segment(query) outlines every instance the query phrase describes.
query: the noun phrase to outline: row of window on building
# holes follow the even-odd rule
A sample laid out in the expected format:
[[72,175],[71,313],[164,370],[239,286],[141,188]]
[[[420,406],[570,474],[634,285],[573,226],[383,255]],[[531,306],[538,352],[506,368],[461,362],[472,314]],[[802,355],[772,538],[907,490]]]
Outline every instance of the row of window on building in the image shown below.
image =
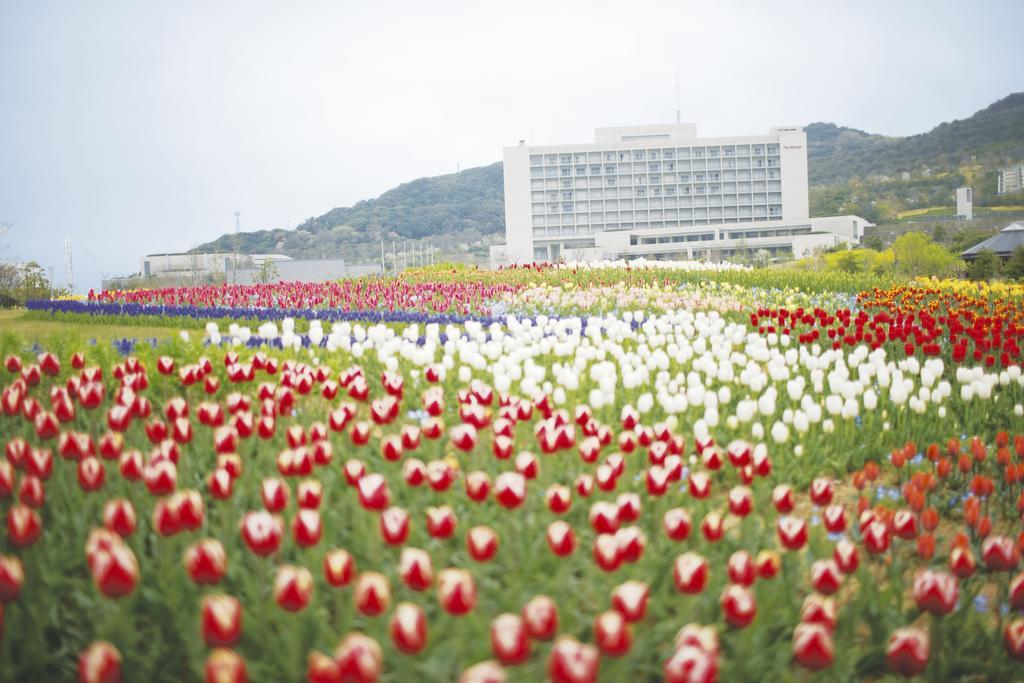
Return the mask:
[[625,221],[620,217],[619,222],[563,224],[532,228],[534,239],[546,239],[596,235],[602,232],[635,230],[642,231],[681,228],[700,226],[781,220],[781,216],[772,216],[756,214],[749,216],[708,216],[683,219],[652,220],[646,221]]
[[651,162],[644,164],[587,164],[545,167],[535,166],[530,169],[530,178],[581,177],[608,176],[653,173],[666,173],[717,170],[750,170],[774,168],[780,168],[781,164],[779,157],[769,157],[758,159],[750,159],[745,163],[741,160],[709,161],[700,164],[687,162]]
[[531,193],[533,213],[542,213],[545,204],[572,202],[583,203],[603,200],[628,204],[635,200],[662,198],[659,203],[664,202],[666,206],[688,206],[691,200],[699,205],[710,204],[761,203],[767,193],[769,203],[781,200],[781,181],[776,181],[758,182],[694,184],[695,185],[620,188],[616,191],[589,190],[585,189],[536,191]]
[[664,198],[656,203],[654,199],[643,198],[633,199],[577,201],[538,203],[532,206],[533,224],[538,225],[537,218],[559,214],[560,218],[571,219],[567,214],[574,214],[578,216],[610,211],[645,211],[659,212],[663,210],[670,214],[674,214],[676,209],[683,210],[701,208],[722,210],[735,207],[740,208],[747,207],[754,211],[762,210],[766,213],[774,213],[773,206],[781,213],[782,198],[780,192],[752,195],[705,196],[673,198]]
[[663,147],[647,149],[613,150],[567,152],[530,155],[530,166],[554,166],[591,163],[596,162],[642,162],[673,161],[703,159],[737,159],[780,155],[779,145],[775,142],[766,144],[753,144],[683,147]]
[[542,178],[533,178],[530,184],[532,192],[547,191],[558,189],[597,189],[613,187],[649,187],[695,184],[710,182],[744,182],[772,180],[781,182],[781,169],[754,169],[743,171],[712,171],[693,173],[677,173],[626,175],[594,177]]

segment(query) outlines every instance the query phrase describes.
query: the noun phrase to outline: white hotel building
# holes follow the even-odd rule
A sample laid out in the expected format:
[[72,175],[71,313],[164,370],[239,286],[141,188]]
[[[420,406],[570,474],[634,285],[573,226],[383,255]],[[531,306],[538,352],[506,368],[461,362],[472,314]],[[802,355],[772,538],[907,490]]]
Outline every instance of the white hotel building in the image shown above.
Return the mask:
[[490,248],[492,265],[541,261],[619,259],[725,259],[740,250],[801,257],[820,247],[859,243],[869,222],[855,216],[809,218],[806,136],[801,127],[772,127],[767,135],[726,138],[698,138],[695,123],[596,129],[594,143],[547,146],[520,145],[504,148],[504,188],[507,244]]

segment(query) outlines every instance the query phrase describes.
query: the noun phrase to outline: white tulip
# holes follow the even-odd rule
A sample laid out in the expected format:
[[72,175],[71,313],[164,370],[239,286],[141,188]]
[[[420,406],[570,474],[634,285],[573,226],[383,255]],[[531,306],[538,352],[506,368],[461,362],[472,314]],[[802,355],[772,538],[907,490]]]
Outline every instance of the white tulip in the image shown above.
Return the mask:
[[789,437],[789,430],[787,426],[781,422],[776,421],[773,425],[771,431],[771,436],[776,443],[785,443]]

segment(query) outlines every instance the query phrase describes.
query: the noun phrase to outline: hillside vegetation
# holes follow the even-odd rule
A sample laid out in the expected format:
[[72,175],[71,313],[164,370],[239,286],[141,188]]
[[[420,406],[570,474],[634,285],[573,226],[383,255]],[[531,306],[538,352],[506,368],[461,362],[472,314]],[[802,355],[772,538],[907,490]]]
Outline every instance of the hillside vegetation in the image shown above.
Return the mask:
[[[907,137],[888,137],[820,121],[807,126],[811,214],[816,216],[855,213],[878,223],[912,219],[916,210],[923,219],[931,218],[930,208],[951,206],[954,189],[969,183],[974,188],[976,206],[1024,205],[1023,195],[996,196],[997,168],[1024,159],[1024,92],[1008,96],[965,119],[942,123],[928,132]],[[378,261],[381,239],[389,251],[391,241],[429,239],[443,255],[461,254],[483,258],[489,245],[504,241],[503,168],[501,162],[452,174],[422,178],[403,184],[371,199],[308,219],[293,230],[268,230],[223,236],[196,249],[201,252],[238,250],[243,253],[279,252],[296,257],[343,257],[352,261]]]

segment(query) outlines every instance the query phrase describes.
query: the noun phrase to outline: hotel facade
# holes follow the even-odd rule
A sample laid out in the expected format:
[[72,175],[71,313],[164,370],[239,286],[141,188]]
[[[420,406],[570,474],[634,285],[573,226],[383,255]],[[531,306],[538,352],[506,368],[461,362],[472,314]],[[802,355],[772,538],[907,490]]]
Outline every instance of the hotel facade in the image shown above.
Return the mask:
[[743,251],[802,257],[821,247],[860,242],[868,222],[854,215],[809,219],[806,135],[800,127],[772,127],[767,135],[725,138],[698,138],[695,123],[596,129],[594,143],[547,146],[519,145],[503,149],[506,244],[490,248],[492,265],[549,261],[585,261],[626,258],[723,260]]

